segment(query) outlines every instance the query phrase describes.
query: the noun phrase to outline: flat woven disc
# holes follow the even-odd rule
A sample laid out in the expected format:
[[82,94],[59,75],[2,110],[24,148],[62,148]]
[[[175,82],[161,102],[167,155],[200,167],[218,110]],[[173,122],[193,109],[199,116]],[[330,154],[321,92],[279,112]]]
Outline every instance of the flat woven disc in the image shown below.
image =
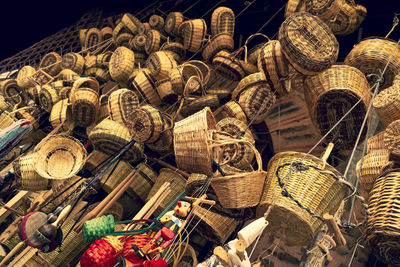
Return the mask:
[[40,227],[46,223],[47,223],[47,214],[46,214],[42,212],[36,212],[36,211],[28,214],[24,216],[19,226],[19,233],[21,237],[22,240],[28,245],[34,247],[39,247],[43,244],[37,237],[36,232]]

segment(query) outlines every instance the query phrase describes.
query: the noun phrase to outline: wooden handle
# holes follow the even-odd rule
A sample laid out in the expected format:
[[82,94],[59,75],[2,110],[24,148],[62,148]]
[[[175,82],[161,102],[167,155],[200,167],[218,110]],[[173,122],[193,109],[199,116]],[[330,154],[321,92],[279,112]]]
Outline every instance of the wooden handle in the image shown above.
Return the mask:
[[323,216],[323,218],[325,221],[327,225],[328,229],[328,231],[334,234],[334,238],[338,246],[345,246],[347,242],[340,230],[334,217],[331,215],[327,213],[326,212]]
[[322,162],[323,160],[323,165],[322,169],[324,169],[326,165],[326,162],[330,155],[333,149],[334,145],[333,143],[329,143],[325,151],[321,157]]
[[71,205],[67,205],[61,212],[58,216],[55,222],[52,223],[53,226],[57,227],[60,222],[67,216],[70,211],[72,207]]
[[22,241],[18,243],[7,255],[0,263],[0,266],[6,266],[6,264],[18,251],[18,250],[24,246],[24,241]]

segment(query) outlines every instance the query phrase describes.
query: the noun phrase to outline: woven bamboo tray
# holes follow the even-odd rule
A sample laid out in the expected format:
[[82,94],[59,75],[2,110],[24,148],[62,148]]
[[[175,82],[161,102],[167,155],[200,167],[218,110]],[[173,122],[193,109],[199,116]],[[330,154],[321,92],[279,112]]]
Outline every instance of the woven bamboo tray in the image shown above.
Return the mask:
[[[364,156],[364,160],[361,169],[361,174],[359,178],[359,182],[361,186],[366,190],[364,191],[370,192],[374,185],[375,180],[381,173],[383,169],[389,162],[389,150],[385,149],[377,149],[379,150],[374,150]],[[358,175],[361,162],[357,163],[357,169],[356,173]]]
[[221,33],[227,33],[231,36],[233,37],[234,35],[235,21],[235,15],[231,8],[225,7],[217,7],[213,12],[211,16],[211,32],[214,36]]
[[120,123],[125,124],[128,116],[133,110],[139,106],[139,98],[137,94],[133,91],[128,89],[120,89],[111,93],[108,98],[108,106],[109,114],[111,119]]
[[396,120],[400,119],[400,87],[394,85],[389,87],[382,91],[375,97],[373,102],[373,106],[379,118],[384,125],[384,126],[388,126],[392,122]]

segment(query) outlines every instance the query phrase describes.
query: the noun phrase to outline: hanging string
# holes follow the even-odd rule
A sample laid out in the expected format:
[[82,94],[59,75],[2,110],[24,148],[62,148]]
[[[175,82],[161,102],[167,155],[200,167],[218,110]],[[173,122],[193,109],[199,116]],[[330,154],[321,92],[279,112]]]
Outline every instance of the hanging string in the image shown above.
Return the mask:
[[386,38],[390,37],[389,36],[398,25],[399,23],[399,19],[398,17],[399,13],[394,13],[393,22],[393,23],[392,27],[388,33],[385,37]]
[[285,8],[287,4],[283,4],[285,5],[281,5],[283,6],[273,14],[268,21],[261,26],[256,33],[258,33],[262,31],[277,15]]
[[251,1],[246,1],[244,2],[245,8],[241,11],[235,16],[236,19],[242,14],[252,5],[257,1],[255,0]]

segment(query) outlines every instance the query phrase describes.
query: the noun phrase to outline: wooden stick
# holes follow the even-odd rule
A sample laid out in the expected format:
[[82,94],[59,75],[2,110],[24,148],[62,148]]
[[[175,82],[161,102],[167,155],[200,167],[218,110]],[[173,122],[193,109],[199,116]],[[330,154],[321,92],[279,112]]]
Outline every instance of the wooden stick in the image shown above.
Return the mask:
[[20,216],[24,216],[25,215],[21,212],[13,208],[6,206],[8,205],[3,205],[2,208],[4,208],[10,211],[15,213]]
[[177,168],[161,160],[156,158],[148,157],[148,159],[159,164],[164,167],[168,168],[174,171],[175,171],[187,179],[188,177],[189,179],[190,174],[184,171],[180,170]]
[[328,229],[328,231],[334,234],[334,238],[338,246],[345,246],[347,242],[340,230],[336,222],[335,218],[331,215],[327,213],[326,212],[323,216],[323,218],[326,222]]
[[20,249],[24,246],[24,241],[22,241],[18,243],[7,255],[0,263],[0,266],[6,266],[6,264],[18,251]]

